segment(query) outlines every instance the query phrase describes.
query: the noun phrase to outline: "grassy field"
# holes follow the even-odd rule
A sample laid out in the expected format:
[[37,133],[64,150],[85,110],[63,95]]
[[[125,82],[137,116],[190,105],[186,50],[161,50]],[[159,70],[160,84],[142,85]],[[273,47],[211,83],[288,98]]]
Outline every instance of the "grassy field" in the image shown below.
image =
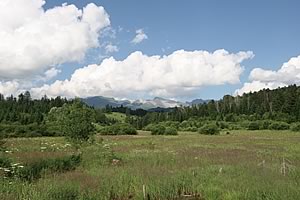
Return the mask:
[[[251,200],[258,199],[274,199],[283,200],[300,199],[300,134],[287,131],[232,131],[229,135],[209,136],[192,133],[182,132],[177,136],[152,136],[147,132],[141,132],[136,136],[96,136],[96,143],[92,145],[81,148],[82,158],[81,165],[74,170],[63,173],[44,173],[42,178],[30,183],[15,179],[1,179],[0,184],[0,199],[112,199],[116,200],[139,199],[178,199],[206,199],[247,199]],[[27,163],[39,159],[47,157],[58,157],[78,151],[62,138],[20,138],[18,139],[9,139],[6,144],[8,150],[6,154],[13,158],[15,162]]]

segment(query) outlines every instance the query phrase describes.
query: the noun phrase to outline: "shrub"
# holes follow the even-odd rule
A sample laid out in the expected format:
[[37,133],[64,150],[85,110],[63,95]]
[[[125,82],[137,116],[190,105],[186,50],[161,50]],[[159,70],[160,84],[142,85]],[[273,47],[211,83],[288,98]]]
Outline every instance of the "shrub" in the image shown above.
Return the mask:
[[213,124],[207,124],[202,127],[198,129],[198,132],[201,134],[211,135],[215,135],[220,133],[220,131],[217,125]]
[[236,118],[235,114],[229,113],[231,114],[227,114],[225,117],[225,121],[228,122],[236,122],[237,120],[237,116]]
[[269,129],[274,130],[287,130],[291,127],[290,126],[288,123],[284,122],[272,122],[274,123],[270,124]]
[[240,124],[230,123],[232,124],[230,124],[228,129],[231,130],[239,130],[243,129]]
[[173,127],[167,127],[165,130],[165,135],[178,135],[177,129]]
[[228,123],[221,121],[217,121],[216,124],[220,129],[228,129],[229,127]]
[[151,131],[151,134],[154,135],[163,135],[165,132],[166,127],[165,129],[165,127],[159,124],[158,124],[154,126],[153,127]]
[[174,121],[164,121],[166,122],[162,122],[158,123],[166,127],[172,127],[178,130],[179,126],[180,126],[180,122]]
[[300,132],[300,123],[293,123],[291,127],[291,130],[296,132]]
[[143,128],[143,130],[148,131],[152,131],[152,130],[155,126],[155,124],[148,124],[147,126]]
[[137,133],[136,129],[131,125],[126,123],[117,123],[110,126],[107,126],[103,128],[102,127],[101,134],[106,135],[136,135]]
[[198,128],[196,127],[188,127],[186,128],[181,128],[180,130],[184,131],[197,132]]
[[260,125],[260,129],[263,130],[269,129],[269,127],[271,123],[272,122],[268,120],[265,120],[261,121]]
[[254,122],[250,122],[248,125],[248,128],[246,129],[251,130],[259,130],[260,129],[260,125],[259,122],[255,121],[252,121]]
[[119,125],[120,129],[120,134],[131,135],[136,135],[137,133],[136,129],[132,126],[133,125],[123,123]]

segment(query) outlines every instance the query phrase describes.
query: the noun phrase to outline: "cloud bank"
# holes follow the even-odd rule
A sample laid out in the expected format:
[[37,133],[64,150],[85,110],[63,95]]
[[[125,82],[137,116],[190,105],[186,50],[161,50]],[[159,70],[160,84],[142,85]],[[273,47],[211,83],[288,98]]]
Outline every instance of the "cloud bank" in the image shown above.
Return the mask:
[[[66,4],[46,10],[42,7],[46,2],[42,0],[0,0],[0,80],[22,79],[42,74],[49,70],[46,76],[52,76],[56,74],[55,66],[67,62],[79,61],[83,59],[88,49],[99,46],[99,40],[100,30],[110,25],[109,17],[104,8],[91,3],[82,9],[79,9],[75,6]],[[3,88],[3,83],[1,83],[0,92],[8,90]],[[5,84],[10,84],[13,82],[9,82]]]
[[264,88],[274,89],[280,87],[286,86],[291,84],[295,84],[299,85],[300,83],[300,56],[296,57],[293,57],[287,62],[283,64],[279,70],[275,71],[271,70],[267,70],[260,68],[256,68],[252,70],[249,76],[249,78],[251,82],[244,83],[244,86],[240,89],[235,92],[238,95],[242,95],[243,93],[258,91]]
[[123,98],[129,98],[136,95],[141,96],[149,95],[151,96],[174,97],[197,95],[193,92],[202,87],[211,85],[234,84],[239,83],[239,78],[243,70],[241,64],[244,60],[252,58],[254,56],[252,52],[246,52],[230,53],[222,49],[211,53],[206,51],[188,51],[180,50],[166,56],[147,56],[140,52],[135,52],[129,55],[126,59],[119,61],[114,59],[113,57],[105,59],[100,65],[90,65],[76,70],[69,80],[57,81],[50,85],[46,84],[41,87],[33,88],[32,92],[34,96],[40,96],[46,94],[49,96],[61,96],[72,97],[77,96],[82,97],[102,95]]

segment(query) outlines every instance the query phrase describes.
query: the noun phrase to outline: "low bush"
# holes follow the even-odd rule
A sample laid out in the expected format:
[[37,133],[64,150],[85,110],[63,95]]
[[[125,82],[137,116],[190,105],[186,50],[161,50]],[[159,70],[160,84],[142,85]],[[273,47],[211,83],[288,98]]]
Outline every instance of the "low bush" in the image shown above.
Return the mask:
[[284,122],[274,122],[270,124],[269,129],[274,130],[287,130],[291,127],[290,126],[288,123]]
[[166,127],[165,132],[164,134],[167,135],[178,135],[177,129],[173,127]]
[[217,121],[216,124],[220,129],[228,129],[229,128],[229,124],[223,121]]
[[252,121],[254,122],[249,122],[248,127],[247,129],[250,130],[259,130],[260,128],[260,123],[256,121]]
[[217,125],[215,124],[207,124],[198,129],[198,132],[201,134],[212,135],[216,135],[220,133],[220,131]]
[[198,128],[196,127],[188,127],[184,128],[180,128],[181,131],[188,131],[193,132],[197,132]]
[[101,134],[106,135],[136,135],[137,133],[136,129],[131,125],[126,123],[115,123],[117,124],[112,124],[114,125],[104,127],[100,130]]
[[180,123],[181,122],[173,121],[167,121],[163,122],[160,122],[159,124],[164,126],[167,127],[172,127],[176,129],[177,131],[179,129]]
[[229,128],[227,129],[232,130],[239,130],[244,129],[240,124],[232,123],[230,123],[229,126]]
[[146,131],[151,131],[155,126],[155,124],[151,124],[153,123],[149,124],[142,129]]
[[158,124],[154,126],[153,125],[151,132],[152,135],[164,135],[165,133],[166,128],[162,125]]
[[300,132],[300,123],[293,123],[291,126],[291,130],[296,132]]
[[11,137],[15,138],[20,137],[33,137],[52,136],[62,136],[62,135],[59,131],[55,130],[52,130],[52,128],[42,124],[37,124],[35,123],[24,125],[17,123],[13,123],[15,124],[0,124],[0,134],[5,137]]
[[265,130],[269,129],[269,127],[271,123],[271,121],[267,120],[262,120],[264,121],[260,121],[260,128],[261,130]]

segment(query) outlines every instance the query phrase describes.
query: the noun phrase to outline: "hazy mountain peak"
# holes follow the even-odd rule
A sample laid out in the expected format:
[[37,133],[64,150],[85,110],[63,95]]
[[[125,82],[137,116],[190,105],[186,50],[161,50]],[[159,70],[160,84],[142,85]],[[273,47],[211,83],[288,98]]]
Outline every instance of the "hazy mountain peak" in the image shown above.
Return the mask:
[[111,97],[96,96],[92,97],[88,97],[81,100],[91,106],[102,108],[108,105],[115,107],[121,106],[122,105],[133,109],[137,109],[141,108],[146,110],[156,108],[168,108],[184,106],[188,106],[197,104],[201,104],[207,102],[207,100],[197,99],[194,100],[190,102],[182,102],[174,100],[164,98],[160,97],[155,97],[152,99],[145,100],[141,99],[133,100],[132,101],[128,100],[119,100]]

